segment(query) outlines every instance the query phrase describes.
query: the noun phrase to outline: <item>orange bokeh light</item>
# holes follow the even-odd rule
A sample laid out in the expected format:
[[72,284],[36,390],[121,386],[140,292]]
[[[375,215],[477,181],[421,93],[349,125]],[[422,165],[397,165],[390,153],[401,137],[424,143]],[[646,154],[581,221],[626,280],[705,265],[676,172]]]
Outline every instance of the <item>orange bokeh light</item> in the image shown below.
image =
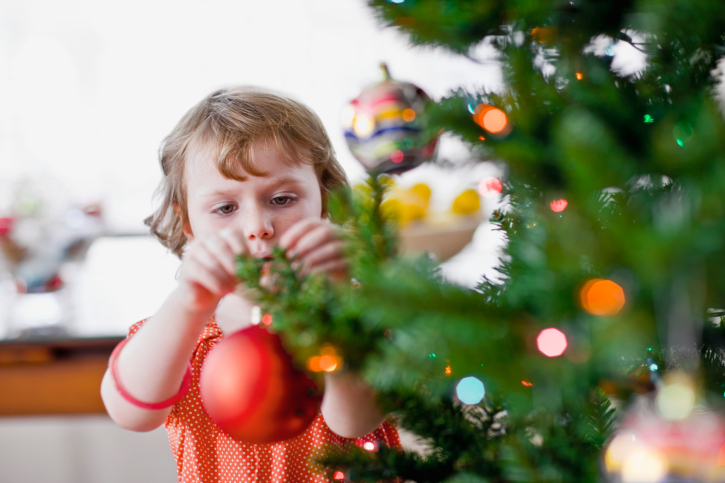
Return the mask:
[[582,80],[583,78],[583,74],[578,72],[575,75],[577,80]]
[[272,322],[272,316],[269,314],[267,314],[262,317],[262,323],[265,325],[270,325]]
[[310,358],[307,363],[309,369],[314,372],[319,372],[322,370],[320,366],[320,356],[316,356]]
[[446,375],[450,375],[452,372],[451,366],[449,364],[445,369],[445,373]]
[[319,358],[319,366],[322,371],[328,372],[332,372],[336,369],[338,365],[335,357],[328,355],[324,355]]
[[585,283],[581,290],[580,294],[582,307],[588,312],[593,315],[602,316],[613,316],[620,312],[625,303],[625,295],[623,289],[613,281],[601,279],[592,279]]
[[527,386],[525,387],[530,387],[534,385],[530,382],[526,381],[522,381],[522,385]]
[[558,199],[560,200],[555,200],[550,202],[550,206],[551,210],[558,213],[564,211],[569,203],[567,201],[563,199]]
[[508,123],[506,114],[501,110],[490,105],[486,104],[479,104],[475,109],[473,116],[473,121],[491,133],[496,133],[507,134]]
[[484,128],[489,131],[493,133],[497,133],[502,131],[506,128],[507,122],[507,118],[505,113],[499,109],[493,108],[487,111],[483,116],[482,120]]
[[405,109],[402,113],[402,117],[404,121],[408,122],[412,122],[416,118],[416,114],[414,110],[409,108]]

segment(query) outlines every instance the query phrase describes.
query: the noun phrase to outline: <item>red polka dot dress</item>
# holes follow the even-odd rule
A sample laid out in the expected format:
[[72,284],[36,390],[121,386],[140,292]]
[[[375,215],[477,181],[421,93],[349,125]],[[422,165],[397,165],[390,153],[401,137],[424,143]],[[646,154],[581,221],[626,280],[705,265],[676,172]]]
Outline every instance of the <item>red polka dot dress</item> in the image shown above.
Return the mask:
[[[254,444],[241,442],[233,438],[213,423],[203,409],[198,386],[201,366],[208,352],[222,337],[222,332],[212,318],[208,323],[200,336],[192,358],[193,380],[190,390],[173,408],[165,423],[172,452],[176,458],[178,475],[180,483],[325,482],[330,481],[323,475],[312,472],[309,461],[323,455],[323,446],[328,444],[343,452],[347,445],[354,444],[361,445],[368,441],[381,442],[392,447],[400,447],[399,436],[394,426],[386,422],[373,432],[355,440],[341,437],[330,430],[320,412],[304,433],[295,438],[272,444]],[[132,326],[129,332],[132,336],[141,327],[143,321]]]

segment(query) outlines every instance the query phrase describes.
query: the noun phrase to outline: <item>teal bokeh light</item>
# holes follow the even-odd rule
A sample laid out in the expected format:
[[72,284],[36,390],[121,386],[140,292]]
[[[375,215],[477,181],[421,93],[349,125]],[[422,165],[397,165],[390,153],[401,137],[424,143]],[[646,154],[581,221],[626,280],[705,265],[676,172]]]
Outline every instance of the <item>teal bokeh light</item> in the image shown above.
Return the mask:
[[478,404],[483,398],[485,394],[485,389],[483,383],[475,377],[470,376],[461,379],[456,387],[456,394],[459,400],[465,404]]

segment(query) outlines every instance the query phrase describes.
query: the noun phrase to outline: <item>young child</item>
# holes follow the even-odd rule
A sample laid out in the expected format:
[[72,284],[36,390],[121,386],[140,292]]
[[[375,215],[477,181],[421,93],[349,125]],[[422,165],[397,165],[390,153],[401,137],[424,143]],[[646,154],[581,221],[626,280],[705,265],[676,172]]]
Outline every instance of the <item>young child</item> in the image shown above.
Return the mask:
[[289,255],[298,257],[296,268],[302,273],[325,273],[340,283],[347,283],[347,266],[336,227],[326,220],[326,201],[329,191],[347,182],[320,119],[304,105],[279,95],[249,87],[217,90],[190,110],[165,140],[159,154],[164,177],[159,188],[164,200],[157,211],[146,220],[159,241],[183,259],[176,288],[153,317],[132,326],[127,342],[112,356],[100,390],[109,415],[119,426],[136,431],[149,431],[165,423],[181,482],[322,482],[328,480],[310,470],[308,459],[322,454],[321,447],[329,443],[341,448],[346,444],[377,440],[394,447],[399,445],[398,434],[376,407],[373,391],[353,374],[342,371],[326,374],[323,400],[317,417],[304,433],[293,439],[272,444],[250,444],[238,441],[217,427],[202,409],[198,386],[200,369],[208,352],[221,338],[249,325],[253,304],[242,296],[235,273],[235,255],[247,253],[264,260],[276,244],[288,250]]

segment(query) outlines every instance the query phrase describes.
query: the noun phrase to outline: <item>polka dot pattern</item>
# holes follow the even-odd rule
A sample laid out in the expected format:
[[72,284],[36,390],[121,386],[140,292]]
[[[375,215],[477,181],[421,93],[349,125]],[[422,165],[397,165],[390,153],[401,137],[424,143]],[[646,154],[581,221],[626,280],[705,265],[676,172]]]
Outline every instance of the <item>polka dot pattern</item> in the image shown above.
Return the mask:
[[[323,445],[329,445],[336,451],[342,452],[351,444],[363,446],[365,442],[378,442],[393,447],[400,447],[400,441],[396,428],[388,422],[383,423],[378,429],[358,439],[343,438],[331,431],[320,412],[305,432],[293,439],[271,444],[252,444],[239,441],[233,438],[214,424],[204,411],[199,391],[199,377],[202,364],[210,349],[222,338],[223,334],[212,318],[207,324],[199,338],[192,358],[193,380],[191,388],[185,397],[175,405],[165,423],[172,452],[176,460],[178,477],[181,483],[310,482],[322,483],[329,481],[324,475],[315,472],[308,461],[323,456]],[[141,321],[131,327],[129,335],[135,334],[145,321]]]

